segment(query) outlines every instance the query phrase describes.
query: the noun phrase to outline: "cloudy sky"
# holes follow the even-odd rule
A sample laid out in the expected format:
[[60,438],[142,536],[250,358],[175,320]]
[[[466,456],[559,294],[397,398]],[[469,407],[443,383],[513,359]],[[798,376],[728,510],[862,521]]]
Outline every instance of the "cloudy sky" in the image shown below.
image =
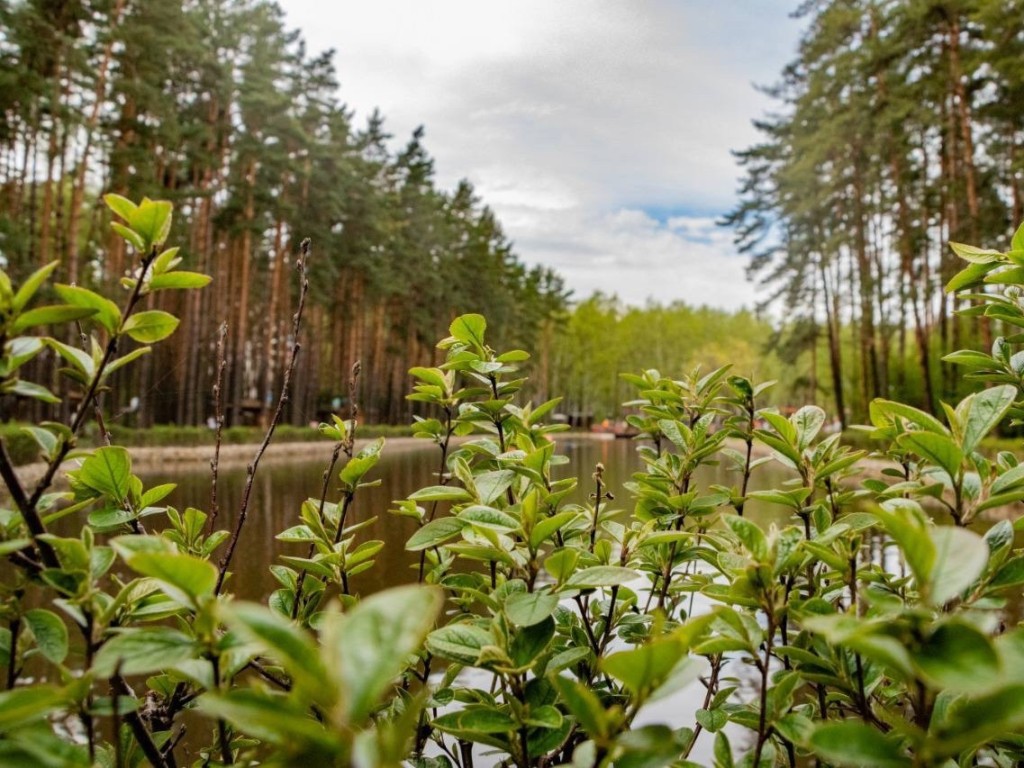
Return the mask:
[[677,300],[730,308],[753,305],[756,289],[743,278],[744,259],[734,254],[730,234],[713,223],[734,204],[738,172],[730,153],[757,140],[750,122],[772,106],[753,86],[775,82],[783,65],[793,57],[800,24],[789,17],[793,0],[317,0],[282,0],[289,24],[300,28],[313,51],[335,48],[342,98],[361,118],[379,106],[397,143],[404,143],[416,125],[425,125],[427,148],[434,157],[438,183],[446,188],[467,177],[497,213],[522,260],[554,266],[580,299],[599,289],[633,304]]

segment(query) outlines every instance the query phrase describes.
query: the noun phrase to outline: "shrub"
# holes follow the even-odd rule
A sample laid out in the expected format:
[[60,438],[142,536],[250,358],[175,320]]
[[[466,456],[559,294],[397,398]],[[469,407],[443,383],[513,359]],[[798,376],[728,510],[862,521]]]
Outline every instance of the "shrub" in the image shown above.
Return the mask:
[[[126,223],[115,228],[140,253],[141,269],[123,310],[86,289],[58,286],[61,305],[29,306],[55,265],[45,267],[16,289],[0,278],[6,337],[4,391],[49,400],[50,392],[17,376],[22,364],[48,346],[62,356],[85,398],[68,425],[30,428],[50,469],[33,490],[20,487],[7,450],[0,452],[0,472],[16,508],[0,512],[0,550],[14,565],[2,584],[0,651],[8,682],[0,698],[0,763],[174,766],[185,710],[196,710],[210,725],[201,763],[249,765],[468,766],[485,751],[507,766],[687,766],[701,732],[713,733],[715,765],[1010,765],[1024,759],[1024,631],[1008,624],[1007,599],[1024,585],[1024,557],[1006,520],[980,535],[967,527],[990,509],[1024,499],[1024,468],[1010,452],[987,458],[977,448],[1001,421],[1024,414],[1014,339],[999,339],[991,354],[959,352],[946,358],[991,386],[946,409],[946,422],[904,404],[882,400],[872,404],[870,432],[888,465],[882,475],[853,483],[867,453],[820,434],[826,414],[812,405],[788,417],[758,407],[765,387],[722,369],[672,378],[652,370],[625,377],[636,390],[632,423],[641,432],[643,469],[625,485],[626,507],[595,466],[586,505],[565,502],[578,479],[552,479],[559,457],[544,418],[558,403],[520,403],[522,351],[489,348],[484,317],[464,314],[452,323],[440,367],[413,369],[413,398],[435,414],[416,420],[414,433],[437,444],[437,482],[395,502],[392,512],[417,522],[406,549],[419,554],[418,583],[361,599],[351,591],[351,577],[373,566],[382,545],[350,516],[384,449],[382,437],[355,451],[356,420],[335,417],[319,430],[333,445],[322,487],[278,538],[298,548],[271,569],[280,586],[262,606],[234,600],[226,586],[246,518],[246,501],[232,531],[217,530],[217,511],[162,507],[171,486],[142,487],[125,448],[108,444],[83,454],[65,493],[46,493],[61,461],[74,447],[106,374],[146,352],[119,350],[119,340],[154,343],[175,330],[173,317],[136,311],[139,298],[156,289],[202,287],[205,277],[176,270],[175,250],[161,251],[171,215],[169,203],[107,199]],[[954,246],[971,263],[950,285],[1009,284],[1002,295],[978,294],[983,312],[1013,322],[1024,319],[1016,262],[1024,247],[1023,227],[1008,254]],[[691,684],[703,690],[695,722],[637,725],[643,707]],[[92,355],[26,330],[78,320],[95,338]],[[743,516],[750,498],[789,509],[794,524],[764,530]],[[795,479],[779,488],[751,490],[752,469],[765,460],[789,466]],[[697,470],[718,461],[734,470],[733,485],[703,485]],[[265,447],[275,433],[279,409],[249,467],[242,499],[247,499]],[[82,519],[77,536],[54,536],[47,527],[59,516]],[[945,508],[954,525],[936,525],[924,506]],[[297,324],[306,293],[304,244]],[[295,359],[294,347],[280,399],[285,402]],[[146,533],[150,518],[160,519],[161,534]],[[880,534],[888,555],[872,553]],[[772,452],[757,459],[755,442]]]

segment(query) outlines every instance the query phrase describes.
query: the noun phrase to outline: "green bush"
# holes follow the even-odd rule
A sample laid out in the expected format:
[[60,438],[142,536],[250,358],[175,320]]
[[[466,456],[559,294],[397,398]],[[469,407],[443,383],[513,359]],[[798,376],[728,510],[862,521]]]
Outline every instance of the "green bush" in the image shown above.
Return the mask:
[[[988,510],[1024,500],[1024,466],[1009,451],[987,458],[978,448],[1003,420],[1024,418],[1016,338],[1000,338],[991,353],[957,352],[945,358],[988,387],[945,409],[945,421],[899,402],[874,401],[869,434],[887,464],[882,474],[855,481],[866,453],[822,433],[825,411],[808,405],[789,417],[760,407],[766,387],[720,369],[673,378],[651,370],[623,377],[636,391],[630,423],[640,432],[642,468],[620,489],[608,489],[600,463],[588,479],[589,503],[566,502],[578,478],[554,479],[559,457],[545,418],[558,404],[521,402],[523,351],[490,349],[482,315],[456,317],[439,367],[414,368],[411,396],[434,413],[412,425],[416,436],[437,444],[437,483],[394,502],[391,512],[416,522],[405,549],[419,555],[418,583],[360,599],[351,578],[372,567],[383,545],[351,513],[385,449],[383,436],[355,451],[353,422],[335,417],[319,431],[335,446],[322,486],[277,538],[295,549],[271,569],[280,586],[259,605],[236,600],[226,588],[262,451],[250,464],[233,530],[217,530],[213,511],[163,507],[170,485],[143,487],[123,446],[109,445],[84,453],[65,493],[46,493],[57,467],[72,450],[105,376],[140,353],[117,350],[124,337],[153,344],[175,330],[172,316],[135,311],[140,298],[157,289],[202,286],[202,276],[176,271],[175,250],[161,251],[171,206],[109,197],[108,204],[127,222],[117,230],[140,254],[142,268],[123,311],[86,289],[57,286],[62,304],[36,307],[33,297],[54,266],[45,267],[17,288],[0,278],[0,308],[6,331],[4,391],[49,400],[43,386],[17,378],[23,364],[47,345],[60,353],[87,396],[69,425],[31,427],[51,470],[34,489],[22,489],[1,452],[0,470],[14,501],[0,513],[0,552],[12,560],[0,583],[0,667],[7,670],[6,690],[0,693],[0,765],[175,765],[186,711],[207,718],[199,764],[471,767],[477,754],[513,766],[689,766],[699,736],[708,733],[716,766],[806,765],[881,766],[1016,765],[1024,758],[1024,634],[1008,606],[1024,586],[1024,555],[1007,520],[980,534],[971,528]],[[949,286],[1008,285],[1002,294],[978,293],[979,311],[1022,326],[1021,227],[1008,254],[953,245],[970,264]],[[702,701],[693,722],[639,723],[647,704],[694,685]],[[102,354],[92,356],[27,330],[76,320],[85,324]],[[763,529],[743,515],[749,499],[787,510],[791,523]],[[775,488],[753,488],[756,466],[770,460],[790,468],[793,479]],[[52,535],[50,523],[73,514],[82,523],[74,536]],[[699,469],[722,463],[730,484],[707,485]],[[937,525],[925,508],[943,508],[953,525]],[[306,288],[303,257],[296,324],[301,320]],[[756,443],[772,452],[757,459]]]

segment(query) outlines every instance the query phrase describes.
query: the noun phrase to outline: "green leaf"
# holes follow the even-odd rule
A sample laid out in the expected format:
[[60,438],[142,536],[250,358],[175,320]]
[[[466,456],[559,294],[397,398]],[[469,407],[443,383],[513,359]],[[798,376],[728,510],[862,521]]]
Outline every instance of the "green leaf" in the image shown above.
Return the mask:
[[181,262],[181,258],[177,256],[181,248],[177,247],[172,247],[161,252],[153,261],[151,269],[153,275],[161,275],[175,268]]
[[406,551],[419,551],[432,548],[441,544],[458,535],[467,524],[456,517],[442,517],[427,523],[415,532],[406,543]]
[[945,755],[956,755],[970,748],[1013,733],[1024,725],[1024,685],[1015,684],[1006,686],[983,696],[959,699],[950,706],[945,716],[932,731],[929,741]]
[[1022,223],[1014,233],[1011,243],[1011,250],[1024,250],[1024,223]]
[[155,627],[140,629],[129,629],[105,642],[95,656],[92,671],[99,678],[111,677],[118,668],[123,675],[147,674],[164,670],[180,662],[197,657],[200,649],[193,639],[183,632],[165,627]]
[[824,410],[817,406],[808,405],[800,408],[792,417],[792,422],[796,428],[798,439],[798,446],[801,450],[808,447],[817,435],[824,423],[826,416]]
[[228,695],[208,693],[199,698],[198,705],[199,711],[210,717],[222,718],[233,724],[242,733],[249,734],[263,741],[292,750],[298,750],[306,759],[305,765],[313,766],[338,764],[336,753],[338,746],[336,736],[327,732],[322,724],[292,706],[290,701],[281,696],[250,689],[233,689]]
[[930,634],[912,659],[927,682],[936,689],[966,690],[986,690],[999,683],[1000,661],[995,648],[988,636],[969,624],[961,621],[947,621]]
[[510,515],[495,508],[482,505],[473,505],[459,512],[458,519],[464,523],[468,523],[476,526],[490,529],[501,532],[513,531],[519,528],[519,521]]
[[227,621],[241,636],[259,644],[274,659],[282,664],[294,683],[312,693],[328,693],[331,686],[325,686],[326,672],[317,653],[317,647],[308,635],[283,617],[257,604],[233,603],[226,612]]
[[481,350],[484,348],[484,336],[486,328],[486,319],[480,314],[466,314],[458,317],[452,322],[449,329],[451,336],[463,343],[472,345]]
[[528,627],[539,623],[550,616],[558,606],[559,600],[557,596],[550,593],[514,593],[506,600],[504,608],[510,622],[520,627]]
[[949,527],[934,527],[927,531],[935,549],[935,559],[927,591],[929,602],[933,605],[940,606],[959,595],[976,581],[987,565],[989,556],[989,549],[983,538],[972,531],[963,528]]
[[706,730],[712,733],[719,731],[728,723],[729,718],[727,713],[720,709],[706,710],[708,709],[698,709],[695,715],[696,721]]
[[614,653],[601,660],[600,666],[603,671],[621,682],[635,695],[649,693],[662,684],[680,660],[681,649],[678,643],[670,638],[663,638],[630,650]]
[[61,690],[50,685],[42,684],[0,692],[0,732],[6,732],[30,722],[41,718],[58,708],[64,702],[65,696]]
[[455,486],[430,486],[418,490],[411,494],[408,498],[415,501],[454,501],[459,502],[472,500],[473,496],[468,491],[463,488]]
[[536,623],[521,628],[512,634],[508,647],[508,656],[516,667],[525,668],[533,665],[544,652],[554,636],[555,630],[555,621],[549,616]]
[[932,415],[911,406],[901,403],[877,398],[870,403],[871,422],[881,427],[882,416],[887,416],[891,418],[899,417],[908,421],[922,430],[941,435],[948,435],[949,431],[943,424]]
[[151,352],[152,347],[144,346],[135,349],[120,357],[110,362],[103,371],[103,380],[105,380],[117,370],[129,363],[142,356]]
[[9,334],[14,335],[21,333],[30,328],[43,325],[55,325],[86,318],[95,314],[95,309],[69,305],[49,305],[32,309],[19,314],[9,328]]
[[179,320],[169,313],[159,310],[150,310],[134,314],[125,321],[123,328],[123,332],[127,333],[131,338],[141,343],[154,343],[166,338],[174,332],[179,324]]
[[581,589],[619,586],[640,577],[635,570],[617,566],[593,566],[573,573],[565,582],[564,589]]
[[567,709],[576,719],[580,726],[589,737],[596,739],[602,739],[608,735],[610,728],[609,716],[595,693],[590,689],[571,679],[560,676],[551,676],[549,679],[558,692]]
[[1019,464],[1010,468],[998,476],[991,486],[991,495],[997,495],[1024,483],[1024,464]]
[[897,443],[903,448],[909,450],[925,459],[930,463],[944,470],[952,477],[956,477],[964,458],[964,453],[951,438],[929,432],[921,432],[915,431],[899,436]]
[[62,663],[68,654],[68,633],[64,622],[55,614],[49,611],[41,609],[28,610],[24,615],[24,620],[34,636],[37,646],[44,657],[57,664]]
[[903,768],[911,765],[911,761],[900,753],[898,743],[887,737],[874,728],[863,723],[850,720],[840,722],[826,723],[815,729],[810,739],[810,746],[814,753],[834,764],[854,768],[869,766],[873,768]]
[[987,274],[1000,265],[994,262],[992,263],[971,263],[964,269],[959,272],[949,281],[945,287],[946,293],[952,293],[972,286],[982,282]]
[[151,291],[171,289],[196,289],[204,287],[210,283],[213,278],[204,274],[187,271],[175,271],[154,276],[148,284]]
[[116,333],[121,321],[121,312],[115,303],[90,290],[76,286],[58,284],[55,289],[62,300],[69,304],[85,309],[95,310],[94,319],[111,334]]
[[15,379],[4,382],[3,391],[6,393],[29,398],[52,404],[59,403],[60,399],[53,394],[50,390],[43,386],[29,381],[19,379]]
[[536,549],[555,533],[563,527],[567,525],[578,517],[580,513],[573,511],[564,511],[538,521],[530,533],[529,542],[531,547]]
[[339,473],[339,479],[344,486],[354,489],[360,483],[364,477],[380,460],[380,455],[385,443],[384,437],[379,437],[361,450],[345,464]]
[[1024,267],[1020,266],[1016,266],[1005,269],[995,269],[984,277],[984,283],[988,284],[1007,285],[1019,285],[1024,283]]
[[128,497],[131,481],[131,460],[127,450],[119,446],[105,446],[98,449],[82,463],[81,468],[74,473],[76,480],[99,493],[107,495],[119,502],[123,502]]
[[12,299],[12,306],[15,312],[21,312],[23,309],[33,297],[41,286],[55,270],[59,263],[58,261],[53,261],[35,271],[22,283]]
[[515,720],[507,713],[495,707],[487,705],[469,705],[463,709],[440,716],[432,721],[433,726],[458,737],[473,740],[475,736],[482,734],[496,734],[508,732],[516,729],[517,725]]
[[409,374],[427,384],[438,387],[443,391],[447,390],[447,382],[444,372],[437,368],[414,367],[409,370]]
[[128,219],[131,229],[143,238],[147,250],[161,246],[165,241],[169,233],[172,221],[172,204],[167,201],[153,201],[145,197]]
[[960,365],[971,368],[995,368],[999,366],[991,356],[981,352],[966,350],[960,350],[944,356],[941,361]]
[[951,241],[949,244],[953,251],[961,258],[967,261],[978,264],[986,264],[999,261],[1003,255],[1002,252],[991,250],[978,248],[973,246]]
[[128,565],[138,573],[155,578],[160,584],[162,589],[173,599],[186,606],[196,606],[201,597],[211,595],[216,585],[218,574],[217,569],[211,563],[186,554],[157,552],[143,552],[131,556],[127,561]]
[[956,410],[964,409],[965,415],[963,422],[964,433],[961,448],[966,454],[974,451],[984,437],[1002,420],[1013,403],[1017,392],[1016,386],[1003,385],[984,390],[965,399]]
[[32,540],[28,538],[18,538],[0,542],[0,556],[5,556],[14,552],[24,549],[32,544]]
[[54,339],[47,339],[47,344],[55,350],[65,360],[74,368],[81,372],[86,379],[91,379],[95,372],[96,364],[91,356],[82,350],[65,344]]
[[339,683],[349,723],[359,725],[371,714],[381,696],[408,664],[408,657],[418,649],[440,613],[444,598],[440,589],[415,585],[390,589],[367,598],[346,614],[329,614],[325,621],[322,640],[326,662]]
[[138,206],[127,198],[113,193],[105,194],[103,199],[107,206],[116,214],[126,221],[130,221],[132,216],[136,213]]
[[481,649],[485,646],[494,643],[491,633],[487,630],[474,624],[462,623],[454,623],[438,629],[428,635],[425,642],[426,647],[429,652],[444,659],[467,665],[475,665],[479,658]]
[[475,476],[474,480],[479,500],[483,505],[490,505],[502,496],[515,478],[515,473],[510,470],[497,470],[481,473]]
[[747,519],[736,516],[726,516],[725,521],[757,562],[766,562],[769,554],[768,543],[763,531],[758,525]]
[[133,511],[115,507],[97,510],[89,514],[88,519],[89,525],[98,530],[112,530],[137,518],[138,514]]
[[112,222],[110,226],[116,232],[125,240],[135,248],[137,252],[141,253],[147,250],[146,244],[143,238],[128,227],[116,222]]
[[511,350],[497,356],[496,361],[503,363],[519,362],[524,361],[530,358],[530,354],[523,350]]

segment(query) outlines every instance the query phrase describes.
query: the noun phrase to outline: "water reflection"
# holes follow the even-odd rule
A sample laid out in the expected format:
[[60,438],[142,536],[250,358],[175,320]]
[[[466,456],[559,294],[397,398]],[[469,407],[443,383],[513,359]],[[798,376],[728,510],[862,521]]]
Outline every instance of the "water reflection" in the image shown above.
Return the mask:
[[[263,460],[253,489],[249,515],[235,557],[229,591],[246,599],[263,600],[279,586],[267,568],[282,555],[305,556],[305,545],[279,543],[274,536],[299,522],[299,511],[304,499],[318,496],[332,447],[325,443],[321,458],[292,459],[281,457]],[[436,484],[438,449],[428,442],[402,440],[385,447],[382,459],[368,479],[381,481],[378,486],[360,490],[349,512],[350,523],[376,519],[357,534],[360,541],[376,539],[386,542],[375,567],[355,577],[352,588],[363,595],[416,580],[418,557],[404,550],[405,543],[415,530],[414,521],[388,513],[392,500],[404,498],[420,487]],[[591,475],[598,461],[605,466],[604,483],[617,496],[613,506],[628,512],[633,503],[621,485],[641,468],[634,441],[572,437],[558,441],[558,452],[570,458],[568,463],[555,468],[556,477],[578,476],[580,484],[568,501],[585,504],[592,489]],[[174,481],[179,486],[165,502],[181,510],[190,505],[206,511],[210,506],[210,475],[204,461],[200,468],[164,470],[141,475],[145,486]],[[220,510],[217,527],[230,529],[235,522],[245,480],[245,466],[221,467],[218,495]],[[750,502],[747,514],[758,523],[788,525],[788,513],[779,506]],[[735,483],[735,475],[720,466],[704,467],[696,480],[703,486]],[[768,487],[788,477],[780,466],[768,464],[756,469],[752,487]],[[328,500],[337,500],[337,484],[333,479]]]

